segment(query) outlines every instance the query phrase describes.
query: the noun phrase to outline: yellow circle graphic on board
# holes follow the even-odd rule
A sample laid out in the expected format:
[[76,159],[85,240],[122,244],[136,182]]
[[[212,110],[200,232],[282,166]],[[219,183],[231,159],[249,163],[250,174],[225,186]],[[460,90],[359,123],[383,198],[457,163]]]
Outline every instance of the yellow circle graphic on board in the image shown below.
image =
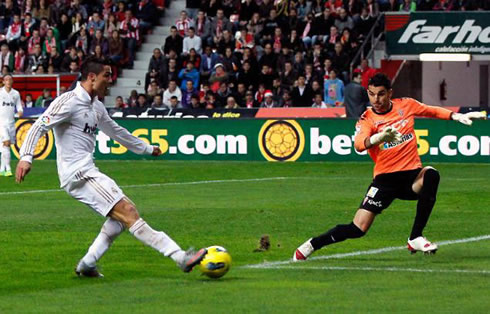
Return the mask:
[[[13,145],[11,147],[15,156],[16,156],[19,160],[20,156],[19,152],[21,147],[24,142],[26,137],[29,130],[35,122],[34,120],[20,119],[15,122],[16,132],[16,143]],[[53,149],[54,141],[53,135],[51,130],[42,136],[37,143],[34,152],[34,158],[40,160],[46,159]]]
[[260,131],[258,140],[260,150],[265,159],[269,161],[295,161],[300,157],[303,152],[305,143],[305,138],[304,133],[300,125],[295,120],[268,120],[262,127]]

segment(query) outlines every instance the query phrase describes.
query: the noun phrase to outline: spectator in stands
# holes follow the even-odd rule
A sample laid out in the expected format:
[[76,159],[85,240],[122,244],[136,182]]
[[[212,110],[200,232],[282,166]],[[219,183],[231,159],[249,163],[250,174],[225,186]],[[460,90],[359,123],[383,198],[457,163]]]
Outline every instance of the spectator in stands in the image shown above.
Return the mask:
[[181,105],[181,104],[177,96],[172,96],[170,99],[169,106],[168,104],[168,109],[178,109],[182,108]]
[[303,31],[301,37],[302,40],[306,49],[310,49],[312,44],[312,39],[315,34],[314,24],[313,15],[309,13],[306,17],[306,23]]
[[212,71],[217,63],[219,63],[219,57],[216,53],[212,52],[211,46],[207,46],[204,48],[204,52],[201,57],[200,73],[201,81],[203,82],[207,82],[210,76]]
[[312,89],[312,93],[315,94],[319,93],[323,95],[324,95],[323,91],[322,86],[318,80],[313,80],[311,84]]
[[163,103],[168,107],[172,106],[171,105],[170,100],[173,96],[177,97],[178,101],[180,102],[182,98],[182,94],[180,89],[177,85],[177,83],[175,80],[171,80],[168,85],[168,89],[163,93]]
[[81,13],[76,13],[75,18],[72,24],[72,35],[78,33],[82,28],[86,28],[86,24]]
[[79,50],[83,51],[83,52],[85,56],[88,52],[89,48],[89,41],[90,39],[85,28],[86,27],[82,27],[79,32],[77,37],[76,38],[75,43],[75,47]]
[[367,59],[362,59],[360,64],[360,68],[362,77],[362,80],[361,85],[366,89],[367,89],[370,78],[374,76],[377,72],[376,70],[370,67],[369,67]]
[[44,107],[44,108],[48,107],[51,102],[52,102],[53,98],[49,89],[45,88],[44,90],[43,88],[43,93],[38,97],[35,103],[35,107]]
[[158,94],[153,97],[153,101],[151,105],[151,109],[160,109],[164,108],[164,105],[162,101],[162,95]]
[[189,80],[185,82],[185,87],[182,91],[182,102],[181,100],[182,107],[187,109],[191,108],[191,100],[192,96],[198,96],[198,92],[196,88],[194,86],[192,81],[190,80]]
[[221,82],[218,90],[216,93],[216,107],[225,107],[227,103],[227,98],[233,94],[231,90],[226,82]]
[[149,99],[153,99],[156,95],[162,95],[164,91],[159,85],[156,79],[151,79],[151,81],[146,90],[147,91],[146,93],[149,98]]
[[32,97],[33,96],[29,93],[27,93],[25,99],[24,103],[23,101],[23,106],[26,108],[30,108],[34,107],[34,103]]
[[[284,71],[281,75],[280,77],[281,81],[281,85],[285,88],[290,88],[298,78],[298,72],[294,70],[291,61],[286,61],[285,63],[285,67]],[[267,89],[267,85],[266,83],[266,87]]]
[[313,103],[311,107],[316,108],[326,108],[328,107],[326,103],[323,101],[322,94],[318,93],[314,94],[314,99]]
[[71,34],[72,28],[72,23],[67,14],[66,13],[62,13],[60,19],[60,23],[58,23],[56,27],[59,32],[59,38],[61,46],[61,51],[64,51],[66,48]]
[[211,90],[206,93],[205,100],[204,104],[202,106],[206,109],[214,109],[216,106],[216,98],[214,93]]
[[22,30],[22,23],[19,14],[14,14],[12,23],[8,27],[8,29],[5,37],[8,43],[11,48],[14,52],[17,48],[19,44],[21,38]]
[[174,58],[169,58],[168,65],[168,69],[164,75],[163,76],[162,80],[163,80],[160,85],[164,88],[167,88],[170,81],[173,80],[177,81],[179,80],[178,76],[179,72],[179,70],[177,66],[177,60]]
[[288,108],[293,107],[293,103],[290,95],[290,91],[288,90],[284,90],[283,96],[279,102],[279,107],[283,107]]
[[110,37],[113,32],[114,31],[118,31],[119,29],[119,22],[114,14],[109,14],[108,18],[105,25],[104,36],[106,37]]
[[9,49],[8,45],[4,43],[4,44],[1,45],[0,50],[0,68],[3,68],[4,66],[8,66],[9,72],[12,72],[14,68],[14,55]]
[[116,30],[114,30],[111,37],[109,38],[108,43],[109,57],[112,61],[115,64],[119,64],[121,61],[123,57],[123,44],[122,40],[119,35],[119,32]]
[[173,25],[170,29],[170,34],[166,39],[163,48],[164,53],[167,55],[169,54],[170,50],[174,50],[177,54],[181,54],[183,50],[183,37],[179,35],[179,34],[176,27]]
[[34,54],[34,48],[36,44],[41,44],[41,38],[39,34],[39,30],[38,29],[34,29],[32,33],[32,35],[28,40],[28,49],[27,51],[28,55]]
[[192,95],[191,98],[191,109],[201,109],[201,105],[199,101],[199,96],[195,95]]
[[337,78],[337,70],[333,69],[329,75],[329,79],[325,80],[324,87],[324,100],[328,105],[333,106],[341,106],[344,100],[344,86],[343,81]]
[[304,74],[300,74],[297,81],[297,86],[292,89],[291,95],[293,106],[298,107],[310,107],[313,101],[313,94],[310,86],[306,85],[305,82],[305,78]]
[[69,72],[71,62],[73,61],[77,63],[80,61],[78,57],[76,48],[75,47],[71,47],[69,51],[69,54],[66,54],[63,58],[63,60],[61,66],[61,71],[64,72]]
[[188,31],[193,25],[193,21],[187,16],[187,12],[183,9],[180,13],[180,18],[176,21],[175,26],[178,32],[181,37],[184,37],[189,35]]
[[24,73],[26,70],[28,66],[28,58],[23,47],[21,47],[23,46],[19,47],[14,57],[14,73]]
[[87,24],[87,29],[90,36],[94,36],[96,31],[99,30],[103,32],[105,28],[105,23],[103,19],[101,19],[99,12],[95,11],[92,15]]
[[196,35],[200,37],[202,41],[202,43],[208,43],[208,40],[211,34],[211,20],[206,16],[204,11],[200,10],[197,14],[197,17],[194,24],[195,25],[195,29]]
[[285,88],[281,83],[281,79],[279,77],[275,77],[273,80],[271,92],[273,93],[273,99],[277,102],[279,103],[280,99],[281,99],[285,89],[288,88],[289,88],[289,86]]
[[237,86],[236,91],[232,94],[234,94],[234,97],[237,103],[240,107],[244,107],[245,106],[246,92],[247,91],[245,85],[242,83],[238,83]]
[[339,77],[340,78],[344,81],[348,81],[349,75],[348,76],[350,60],[348,55],[344,52],[344,48],[342,44],[338,41],[335,45],[335,49],[334,52],[331,57],[332,63],[333,63],[333,67],[338,70],[340,74]]
[[167,71],[167,63],[168,61],[166,57],[162,55],[161,51],[158,47],[153,50],[153,54],[149,61],[148,70],[145,77],[145,89],[147,89],[149,84],[151,80],[156,80],[157,84],[161,84]]
[[298,51],[294,56],[293,69],[298,73],[304,73],[305,71],[305,60],[303,56],[303,53]]
[[146,98],[144,94],[140,94],[137,99],[137,101],[130,103],[130,104],[127,108],[123,109],[123,116],[133,115],[138,116],[142,113],[148,110],[148,106],[145,106],[146,102]]
[[137,90],[131,90],[130,94],[128,98],[127,102],[129,105],[130,106],[137,104],[138,94]]
[[249,61],[245,61],[244,63],[243,61],[242,67],[239,71],[237,75],[237,81],[240,85],[240,83],[244,84],[247,90],[252,90],[257,86],[256,83],[257,83],[255,73],[251,71],[251,66]]
[[230,48],[233,52],[233,50],[235,46],[235,41],[233,36],[230,31],[226,30],[222,30],[222,34],[218,41],[214,42],[217,48],[218,53],[222,56],[225,55],[226,49]]
[[438,1],[434,6],[432,10],[437,11],[449,11],[453,10],[454,4],[454,0],[438,0]]
[[188,13],[189,17],[191,20],[197,17],[201,5],[201,1],[199,0],[186,0],[186,12]]
[[210,89],[215,93],[218,91],[221,82],[227,82],[229,78],[229,76],[224,67],[222,63],[217,63],[214,68],[214,72],[211,75],[211,76],[209,80],[210,85]]
[[339,15],[335,21],[335,25],[340,33],[342,32],[344,28],[354,29],[354,23],[353,19],[349,16],[345,8],[341,8],[339,14]]
[[[365,6],[367,10],[370,17],[374,19],[378,17],[380,10],[378,2],[374,0],[365,0],[367,1],[366,6]],[[433,0],[420,0],[423,1],[435,1]],[[429,8],[428,10],[430,10]]]
[[272,92],[270,90],[266,90],[265,94],[264,95],[264,99],[260,106],[260,107],[265,108],[272,108],[279,107],[279,104],[275,101],[274,101]]
[[212,19],[211,26],[211,35],[209,39],[207,44],[210,45],[214,42],[215,43],[219,43],[223,36],[223,31],[227,31],[231,33],[232,31],[232,25],[229,21],[224,15],[224,13],[223,9],[219,8],[216,13],[216,16]]
[[403,4],[402,2],[399,7],[399,11],[411,12],[415,12],[416,10],[417,5],[415,1],[413,0],[403,0]]
[[[68,15],[72,17],[79,13],[82,16],[83,20],[87,20],[88,18],[88,14],[86,9],[82,4],[81,6],[80,0],[72,0],[70,4],[70,8],[68,10]],[[39,1],[43,1],[45,0],[41,0]]]
[[252,108],[259,107],[259,103],[254,99],[254,96],[252,91],[248,90],[246,93],[245,104],[243,107],[248,108]]
[[63,0],[56,0],[51,4],[49,6],[49,11],[50,15],[49,16],[49,20],[54,24],[59,24],[61,20],[61,16],[66,10],[65,5]]
[[148,0],[141,0],[136,6],[136,18],[139,20],[141,29],[144,34],[154,25],[157,24],[158,12],[156,7],[153,2],[154,1]]
[[[80,70],[79,65],[79,63],[75,61],[71,61],[69,67],[69,73],[76,74],[78,74]],[[39,67],[39,69],[41,68],[43,67]]]
[[340,41],[340,35],[337,26],[334,25],[330,27],[330,32],[328,38],[326,42],[327,46],[328,51],[333,50],[333,49],[338,41]]
[[234,97],[232,96],[228,96],[226,100],[226,105],[223,107],[226,109],[235,109],[239,108],[239,106],[236,101]]
[[56,47],[57,47],[59,51],[60,47],[60,44],[55,35],[54,32],[53,28],[49,28],[45,37],[43,41],[42,50],[43,53],[47,55],[51,54],[51,48]]
[[183,39],[183,54],[185,55],[189,53],[190,49],[195,49],[196,52],[200,54],[202,53],[201,44],[201,39],[199,36],[195,36],[195,31],[194,27],[190,27],[188,31],[188,36]]
[[139,23],[138,19],[134,18],[132,14],[131,10],[126,10],[125,15],[125,19],[121,22],[120,27],[120,33],[126,48],[128,49],[128,56],[129,60],[127,65],[129,69],[133,68],[135,53],[136,48],[139,40]]
[[55,72],[60,72],[61,66],[63,61],[63,57],[59,54],[58,50],[59,49],[55,46],[51,48],[51,52],[50,53],[47,57],[47,66],[52,65]]
[[359,118],[366,109],[369,102],[368,96],[365,88],[361,84],[362,76],[360,71],[355,71],[353,74],[353,78],[351,82],[346,86],[345,90],[345,94],[344,103],[346,110],[346,114],[348,118]]
[[47,34],[47,33],[50,28],[50,26],[47,18],[42,18],[39,27],[40,35],[43,39]]
[[355,29],[357,33],[359,38],[362,39],[366,37],[372,28],[373,24],[374,26],[375,19],[370,15],[369,14],[367,7],[364,7],[361,12],[360,18],[359,19],[356,24]]
[[1,70],[1,75],[2,77],[11,73],[8,66],[6,65],[4,65]]
[[186,67],[182,69],[179,73],[178,77],[181,81],[181,87],[180,85],[181,90],[187,89],[186,88],[186,82],[189,80],[193,82],[193,86],[199,86],[199,72],[194,68],[194,64],[191,62],[187,62]]
[[[282,47],[281,52],[278,56],[277,58],[277,62],[274,67],[281,75],[285,70],[285,63],[287,62],[291,63],[292,70],[293,68],[294,57],[289,48],[289,46],[286,42]],[[297,72],[298,72],[298,69],[293,69]],[[301,55],[303,53],[299,52],[300,56]]]
[[116,99],[115,108],[122,109],[120,110],[127,108],[129,105],[126,103],[124,101],[122,96],[117,96]]
[[[37,72],[39,68],[44,66],[47,60],[46,61],[46,56],[42,53],[40,44],[36,44],[34,47],[34,52],[33,54],[29,56],[29,63],[28,67],[27,72],[31,73],[35,73]],[[0,58],[0,62],[3,66],[3,64],[1,61],[1,55]],[[2,48],[3,50],[3,45]]]
[[107,56],[109,53],[109,47],[108,40],[103,35],[103,30],[97,29],[95,32],[95,36],[91,41],[90,48],[89,52],[93,54],[96,46],[98,45],[101,46],[102,51],[103,55]]

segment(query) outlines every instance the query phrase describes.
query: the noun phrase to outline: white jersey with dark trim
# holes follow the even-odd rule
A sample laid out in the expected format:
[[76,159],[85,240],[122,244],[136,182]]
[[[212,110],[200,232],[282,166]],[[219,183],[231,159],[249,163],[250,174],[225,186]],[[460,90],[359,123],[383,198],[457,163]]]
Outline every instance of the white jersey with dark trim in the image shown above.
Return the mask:
[[9,93],[3,86],[0,90],[0,126],[13,126],[15,123],[15,117],[14,119],[15,111],[19,112],[23,112],[23,109],[20,95],[18,91],[12,88]]
[[51,103],[49,107],[34,123],[27,134],[20,150],[21,160],[32,162],[34,152],[38,139],[52,128],[54,133],[57,153],[57,165],[60,182],[62,188],[69,182],[78,171],[85,171],[95,166],[93,159],[93,153],[95,149],[96,137],[96,130],[99,129],[107,135],[137,154],[149,154],[153,153],[153,147],[134,136],[110,118],[104,105],[96,97],[92,100],[90,96],[78,82],[76,88],[59,96]]

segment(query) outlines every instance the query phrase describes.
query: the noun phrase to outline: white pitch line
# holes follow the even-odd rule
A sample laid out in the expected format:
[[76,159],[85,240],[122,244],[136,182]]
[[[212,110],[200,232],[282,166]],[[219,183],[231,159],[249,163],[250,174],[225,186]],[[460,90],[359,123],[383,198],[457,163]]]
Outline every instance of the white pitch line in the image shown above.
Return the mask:
[[432,273],[453,273],[476,274],[490,274],[490,270],[477,270],[455,269],[428,269],[410,268],[388,267],[358,267],[318,266],[307,267],[303,266],[296,267],[294,266],[275,266],[271,267],[265,267],[262,269],[290,269],[313,270],[340,270],[363,271],[372,271],[401,272],[405,272]]
[[[317,260],[338,259],[355,256],[367,255],[371,255],[394,251],[402,250],[406,249],[406,246],[400,246],[396,247],[387,247],[383,248],[345,253],[334,254],[330,255],[316,256],[309,258],[309,260]],[[449,245],[461,243],[475,242],[490,239],[490,234],[475,237],[437,242],[439,246]],[[286,265],[294,263],[291,259],[286,261],[267,262],[256,264],[244,265],[243,268],[273,268],[277,266]]]
[[[182,182],[155,183],[153,184],[128,185],[124,185],[120,186],[122,188],[141,188],[148,187],[169,186],[192,185],[208,184],[223,183],[246,182],[268,181],[283,180],[292,179],[289,177],[271,177],[267,178],[261,178],[239,179],[211,180]],[[61,189],[47,189],[45,190],[34,190],[20,191],[0,192],[0,195],[6,195],[27,194],[46,193],[61,192],[65,191]]]

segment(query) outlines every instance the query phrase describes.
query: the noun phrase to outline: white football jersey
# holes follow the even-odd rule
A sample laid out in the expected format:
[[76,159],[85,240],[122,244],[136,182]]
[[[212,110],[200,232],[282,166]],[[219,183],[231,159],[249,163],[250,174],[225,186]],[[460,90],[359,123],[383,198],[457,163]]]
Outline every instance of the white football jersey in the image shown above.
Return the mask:
[[15,123],[15,117],[14,119],[15,109],[18,112],[23,112],[23,109],[19,92],[15,89],[11,89],[8,93],[3,86],[0,90],[0,126],[13,126]]
[[47,109],[36,121],[29,130],[20,150],[21,160],[32,162],[33,155],[38,139],[51,129],[53,129],[57,152],[57,167],[62,189],[69,182],[76,172],[83,171],[95,167],[93,156],[96,140],[96,130],[99,129],[109,136],[137,154],[149,154],[153,153],[153,147],[130,133],[110,118],[103,103],[96,97],[92,100],[89,94],[78,82],[76,88],[61,95],[54,100]]

